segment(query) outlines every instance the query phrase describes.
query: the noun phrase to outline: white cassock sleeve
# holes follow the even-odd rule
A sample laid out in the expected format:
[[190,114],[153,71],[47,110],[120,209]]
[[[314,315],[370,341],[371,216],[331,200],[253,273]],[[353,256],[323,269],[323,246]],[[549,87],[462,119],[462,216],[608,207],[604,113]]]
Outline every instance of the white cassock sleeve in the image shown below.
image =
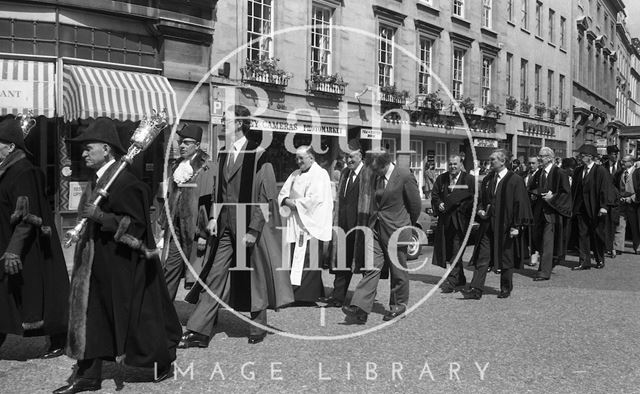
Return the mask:
[[298,215],[302,223],[311,236],[321,241],[330,241],[332,237],[333,211],[333,203],[330,178],[327,172],[318,165],[314,163],[309,171],[309,175],[312,180],[309,185],[303,197],[294,199]]

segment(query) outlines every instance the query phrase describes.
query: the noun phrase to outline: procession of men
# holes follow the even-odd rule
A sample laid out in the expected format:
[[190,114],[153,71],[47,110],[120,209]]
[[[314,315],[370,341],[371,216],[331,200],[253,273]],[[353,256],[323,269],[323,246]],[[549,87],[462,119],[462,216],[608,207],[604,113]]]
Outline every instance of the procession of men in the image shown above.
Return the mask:
[[[180,156],[169,169],[162,199],[170,212],[160,217],[164,231],[163,254],[154,253],[156,249],[150,214],[151,189],[126,168],[125,152],[112,120],[98,117],[80,135],[67,141],[80,147],[86,167],[95,173],[84,190],[77,216],[88,224],[77,240],[70,282],[55,227],[42,188],[42,176],[30,163],[18,121],[11,119],[0,122],[0,195],[3,206],[0,227],[0,315],[0,346],[6,334],[49,336],[51,345],[42,358],[66,355],[77,360],[76,370],[68,382],[54,392],[67,394],[101,389],[103,360],[149,369],[151,381],[159,382],[172,376],[177,348],[205,348],[218,343],[215,337],[221,306],[248,313],[250,346],[263,342],[268,334],[267,309],[319,306],[341,308],[346,324],[366,325],[372,313],[380,279],[389,278],[390,295],[382,322],[405,318],[410,300],[411,281],[407,261],[407,245],[418,228],[417,221],[423,209],[418,182],[409,169],[399,165],[387,150],[367,150],[356,140],[349,142],[334,201],[329,173],[317,163],[318,154],[311,145],[297,145],[295,155],[297,167],[278,192],[274,169],[260,145],[262,136],[250,130],[251,113],[243,106],[233,106],[223,119],[226,144],[212,160],[200,148],[203,129],[188,125],[177,132]],[[640,172],[629,154],[606,167],[595,163],[598,153],[595,146],[587,144],[576,149],[582,163],[570,176],[558,166],[554,150],[543,146],[528,162],[528,172],[519,175],[511,167],[507,151],[497,149],[490,155],[491,171],[482,179],[464,169],[464,158],[453,154],[448,159],[448,170],[436,178],[429,196],[435,218],[433,264],[450,271],[441,281],[441,293],[450,294],[459,291],[464,300],[479,300],[487,294],[486,279],[491,272],[500,275],[499,300],[514,294],[513,276],[527,264],[538,266],[533,282],[552,280],[554,266],[566,264],[568,250],[577,250],[578,263],[572,270],[603,269],[606,257],[625,252],[626,232],[631,235],[632,253],[640,254]],[[183,330],[174,303],[181,279],[189,291],[186,300],[195,305]],[[321,272],[327,262],[334,277],[332,294],[327,298]],[[465,253],[467,246],[472,249],[470,261]],[[465,268],[473,272],[468,284]]]

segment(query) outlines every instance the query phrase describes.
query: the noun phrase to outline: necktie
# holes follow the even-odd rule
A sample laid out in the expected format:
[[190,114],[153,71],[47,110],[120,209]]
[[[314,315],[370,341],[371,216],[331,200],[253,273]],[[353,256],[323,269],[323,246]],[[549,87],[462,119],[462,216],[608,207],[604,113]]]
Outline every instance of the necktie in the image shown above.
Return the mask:
[[546,172],[544,169],[541,175],[540,188],[541,193],[546,193],[547,191],[547,179]]
[[626,187],[628,181],[628,177],[629,173],[628,170],[625,170],[623,180],[624,186]]
[[232,149],[230,151],[228,155],[228,167],[232,167],[234,165],[235,161],[235,152],[236,150],[235,145],[232,145]]
[[494,197],[497,186],[497,181],[500,175],[496,174],[495,175],[490,183],[490,187],[491,195]]
[[344,193],[346,197],[347,192],[350,188],[353,182],[353,175],[354,175],[353,171],[350,171],[348,177],[347,183],[345,188],[345,192]]
[[589,167],[585,167],[584,171],[583,172],[583,180],[582,178],[583,182],[584,182],[589,172]]

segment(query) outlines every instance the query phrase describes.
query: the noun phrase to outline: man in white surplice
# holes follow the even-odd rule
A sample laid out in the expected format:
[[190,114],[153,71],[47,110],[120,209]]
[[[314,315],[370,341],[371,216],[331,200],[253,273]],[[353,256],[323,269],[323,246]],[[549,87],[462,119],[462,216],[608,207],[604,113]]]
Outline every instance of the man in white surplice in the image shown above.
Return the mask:
[[[296,152],[296,161],[299,168],[290,175],[280,191],[278,198],[282,216],[287,218],[283,236],[290,248],[283,248],[283,259],[293,259],[291,266],[291,282],[294,288],[294,294],[296,302],[303,303],[313,303],[320,297],[324,297],[324,288],[322,282],[319,258],[322,248],[318,241],[330,241],[332,237],[332,222],[333,202],[329,174],[315,162],[315,154],[310,146],[300,146]],[[310,255],[313,263],[310,265]]]

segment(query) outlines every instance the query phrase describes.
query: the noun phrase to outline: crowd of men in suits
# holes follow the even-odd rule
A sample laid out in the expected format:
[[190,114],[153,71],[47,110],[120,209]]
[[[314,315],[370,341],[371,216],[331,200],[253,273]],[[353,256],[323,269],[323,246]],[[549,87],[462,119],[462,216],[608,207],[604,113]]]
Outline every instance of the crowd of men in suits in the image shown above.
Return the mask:
[[[77,242],[70,282],[44,191],[41,172],[30,163],[18,120],[8,119],[0,123],[0,221],[0,346],[7,334],[51,336],[45,359],[65,354],[78,361],[72,379],[54,392],[68,394],[101,388],[103,359],[151,369],[156,383],[171,376],[177,348],[208,347],[216,330],[221,304],[250,314],[249,344],[261,343],[267,335],[267,309],[313,305],[317,302],[342,309],[347,324],[366,324],[374,304],[380,279],[389,278],[390,296],[383,322],[404,317],[410,297],[407,249],[423,206],[415,175],[395,163],[387,151],[368,151],[352,142],[334,197],[328,172],[318,165],[312,146],[299,146],[295,154],[298,167],[278,192],[273,167],[249,130],[251,115],[246,107],[236,106],[224,121],[227,145],[213,161],[200,148],[203,129],[189,125],[178,132],[180,159],[171,167],[162,198],[169,209],[159,220],[165,230],[164,253],[160,259],[152,251],[156,248],[150,215],[151,190],[130,171],[117,172],[124,152],[112,119],[98,118],[69,143],[80,144],[85,165],[96,172],[84,191],[78,215],[89,223]],[[606,252],[611,256],[624,249],[626,228],[631,234],[634,254],[640,251],[640,171],[628,155],[605,166],[596,163],[597,149],[590,144],[577,149],[581,163],[570,175],[556,164],[555,151],[544,146],[524,174],[511,171],[505,150],[491,153],[491,171],[483,179],[465,170],[460,154],[449,157],[449,170],[436,178],[431,191],[431,205],[438,220],[434,235],[433,264],[452,269],[440,289],[446,294],[461,289],[464,299],[481,299],[489,271],[500,274],[500,299],[512,295],[514,271],[538,256],[539,266],[535,281],[550,280],[554,265],[564,264],[567,249],[576,248],[580,258],[575,270],[605,267]],[[182,277],[189,292],[185,300],[196,305],[183,332],[173,303]],[[470,227],[473,234],[472,277],[468,287],[462,260]],[[327,260],[334,278],[333,293],[325,298],[321,273]],[[347,304],[347,290],[355,274],[361,275]],[[98,194],[105,198],[99,206],[93,202]],[[103,192],[109,182],[111,193]]]

